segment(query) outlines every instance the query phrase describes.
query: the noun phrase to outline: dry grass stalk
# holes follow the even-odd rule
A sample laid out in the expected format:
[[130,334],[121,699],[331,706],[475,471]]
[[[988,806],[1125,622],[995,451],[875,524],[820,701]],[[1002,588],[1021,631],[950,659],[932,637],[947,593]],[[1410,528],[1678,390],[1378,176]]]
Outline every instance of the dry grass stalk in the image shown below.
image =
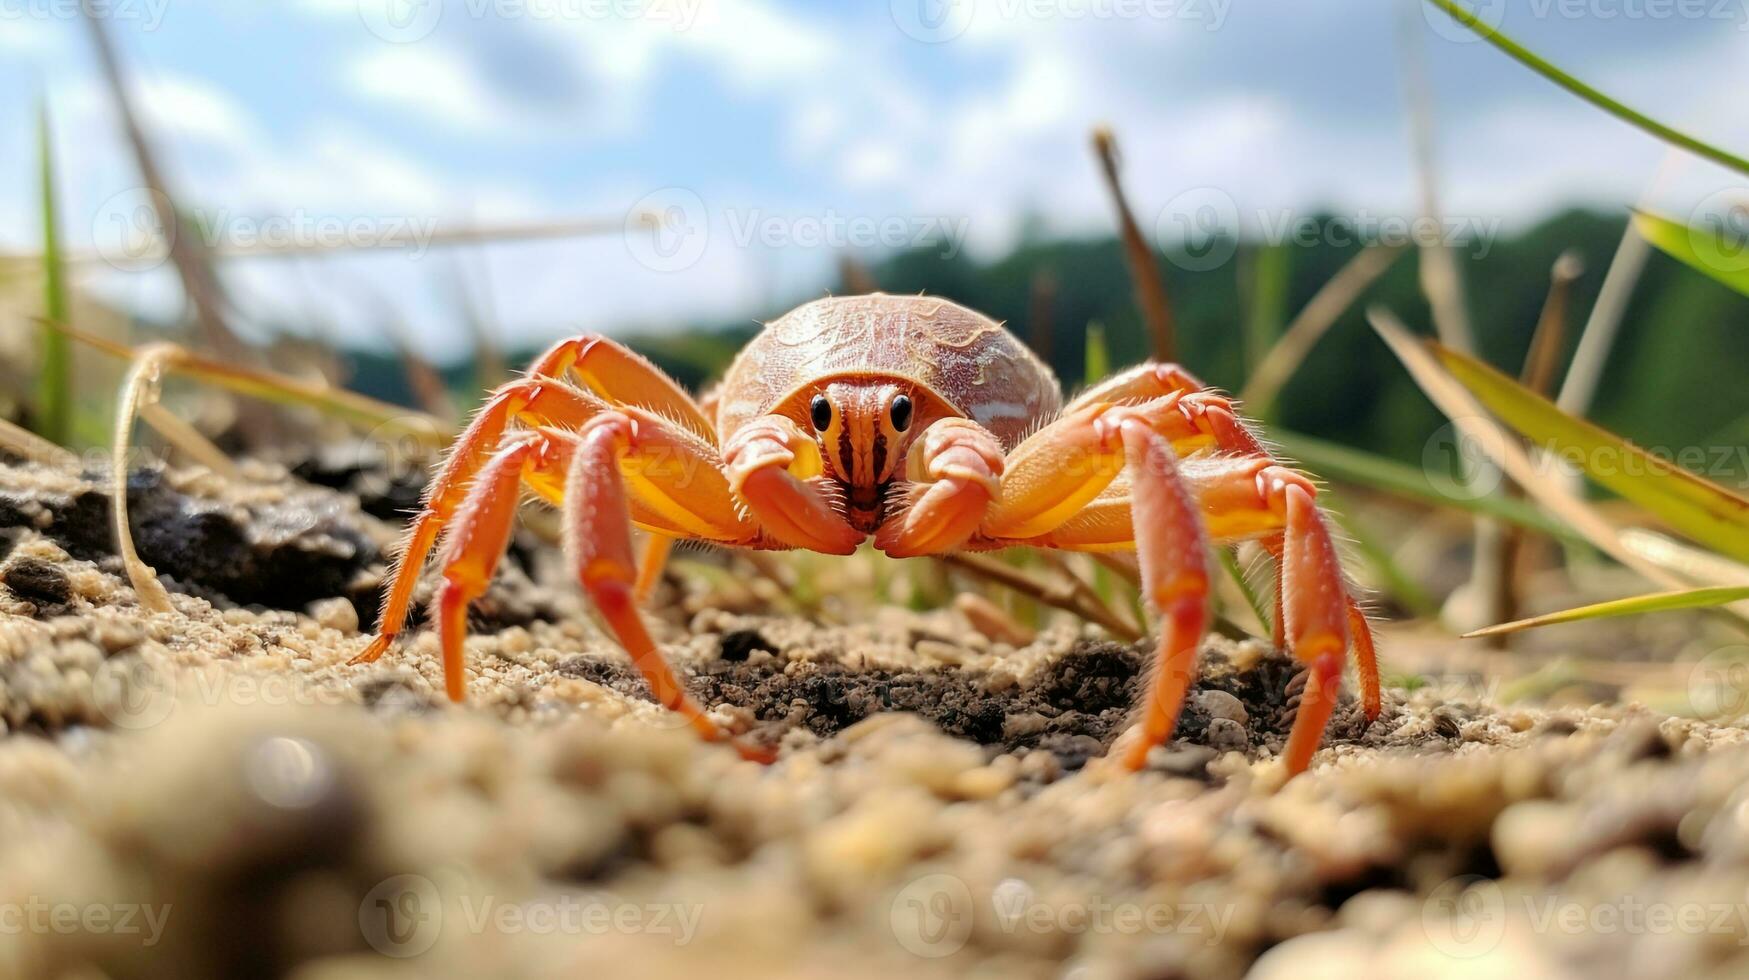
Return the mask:
[[1109,127],[1101,126],[1093,131],[1093,144],[1108,191],[1114,204],[1138,306],[1149,330],[1155,360],[1165,363],[1178,361],[1175,326],[1163,278],[1152,249],[1145,239],[1134,217],[1121,183],[1114,136]]
[[175,358],[180,351],[171,344],[149,346],[140,351],[126,377],[118,400],[112,451],[111,491],[113,528],[118,553],[122,559],[127,576],[143,609],[151,613],[170,612],[172,608],[168,593],[156,577],[156,572],[139,557],[131,533],[128,510],[128,464],[134,420],[141,406],[155,401],[165,364]]
[[936,560],[951,568],[959,570],[1018,592],[1044,604],[1066,611],[1102,627],[1114,636],[1127,642],[1134,642],[1144,635],[1142,630],[1086,591],[1082,582],[1043,581],[990,556],[961,553],[939,556]]
[[[1552,386],[1566,336],[1566,323],[1572,287],[1584,269],[1576,253],[1567,250],[1558,257],[1551,270],[1551,283],[1521,373],[1521,380],[1531,391],[1546,395]],[[1521,571],[1527,541],[1524,528],[1514,525],[1505,528],[1498,558],[1496,608],[1502,621],[1519,620],[1521,607]],[[1489,634],[1489,644],[1504,647],[1507,642],[1506,634]],[[1510,482],[1504,490],[1510,496],[1522,498],[1524,489]]]
[[1362,250],[1333,277],[1325,283],[1293,320],[1257,366],[1239,397],[1253,416],[1265,415],[1293,373],[1322,336],[1376,279],[1391,267],[1405,249],[1397,245],[1374,245]]

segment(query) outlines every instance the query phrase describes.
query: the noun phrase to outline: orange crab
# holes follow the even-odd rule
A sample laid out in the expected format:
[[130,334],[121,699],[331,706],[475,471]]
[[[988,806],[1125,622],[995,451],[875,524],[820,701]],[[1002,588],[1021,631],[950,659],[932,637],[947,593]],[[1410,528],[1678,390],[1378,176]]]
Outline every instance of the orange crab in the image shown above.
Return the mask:
[[[436,609],[448,696],[463,700],[466,607],[484,592],[504,551],[523,485],[563,511],[566,549],[586,592],[661,702],[710,741],[726,736],[684,689],[648,633],[638,610],[640,584],[652,581],[673,539],[731,547],[850,554],[865,540],[896,557],[1025,545],[1079,551],[1136,551],[1146,597],[1162,621],[1157,664],[1146,693],[1140,725],[1120,761],[1135,770],[1174,728],[1209,618],[1210,546],[1258,538],[1277,560],[1276,641],[1307,665],[1309,677],[1283,759],[1290,775],[1307,768],[1334,706],[1347,649],[1355,649],[1366,713],[1376,718],[1381,702],[1370,628],[1348,589],[1311,479],[1275,460],[1240,419],[1232,403],[1175,365],[1145,364],[1122,372],[1064,404],[1052,371],[997,322],[941,298],[876,294],[811,301],[768,325],[737,357],[715,394],[696,400],[645,359],[610,339],[588,335],[561,341],[534,362],[525,377],[497,388],[456,443],[413,524],[387,597],[379,633],[354,663],[377,660],[401,631],[426,556],[446,528]],[[653,535],[641,572],[631,544],[634,525]],[[747,758],[769,759],[768,750],[737,745]]]

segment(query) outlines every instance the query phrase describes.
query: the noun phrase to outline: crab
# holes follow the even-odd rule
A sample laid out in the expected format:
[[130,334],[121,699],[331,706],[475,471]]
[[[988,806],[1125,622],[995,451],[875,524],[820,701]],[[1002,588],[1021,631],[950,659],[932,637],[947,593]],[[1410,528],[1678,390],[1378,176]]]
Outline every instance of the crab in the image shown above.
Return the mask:
[[[708,741],[729,741],[747,758],[770,761],[774,751],[730,738],[687,691],[650,635],[638,604],[676,539],[744,549],[800,549],[847,556],[865,542],[894,557],[1013,547],[1135,552],[1145,599],[1161,621],[1156,664],[1143,694],[1138,724],[1113,757],[1128,769],[1144,769],[1150,749],[1170,739],[1210,620],[1210,548],[1255,539],[1273,556],[1277,576],[1275,640],[1306,666],[1306,685],[1283,756],[1288,776],[1307,769],[1336,702],[1347,652],[1355,651],[1365,713],[1375,719],[1381,699],[1371,629],[1346,580],[1312,479],[1274,457],[1237,413],[1235,404],[1176,365],[1145,362],[1064,401],[1052,371],[998,322],[939,297],[876,294],[816,299],[770,323],[739,353],[715,391],[697,400],[645,358],[605,336],[583,335],[560,341],[533,362],[525,375],[495,390],[454,445],[413,521],[387,592],[379,632],[353,663],[379,659],[403,629],[421,570],[441,535],[441,582],[433,602],[448,698],[465,699],[464,643],[469,603],[483,594],[506,547],[524,487],[562,511],[566,552],[587,596],[661,703]],[[651,535],[641,557],[633,550],[633,527]]]

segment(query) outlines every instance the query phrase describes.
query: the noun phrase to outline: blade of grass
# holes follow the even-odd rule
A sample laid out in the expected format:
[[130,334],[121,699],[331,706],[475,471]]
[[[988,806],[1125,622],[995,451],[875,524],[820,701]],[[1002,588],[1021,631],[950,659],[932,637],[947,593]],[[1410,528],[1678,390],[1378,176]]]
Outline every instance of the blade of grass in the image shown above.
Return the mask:
[[[1559,255],[1550,270],[1550,287],[1521,370],[1521,380],[1531,390],[1546,397],[1553,382],[1565,338],[1567,313],[1572,285],[1582,272],[1582,265],[1576,253],[1568,251]],[[1495,608],[1502,620],[1516,619],[1522,606],[1522,570],[1529,544],[1524,528],[1513,526],[1506,528],[1497,559]],[[1522,498],[1524,490],[1515,483],[1508,483],[1504,489],[1509,497]],[[1490,642],[1503,647],[1504,639],[1498,638]]]
[[81,5],[88,30],[109,95],[116,108],[144,184],[155,209],[170,258],[178,272],[211,351],[239,364],[248,359],[248,349],[225,322],[223,292],[204,253],[204,242],[189,228],[185,228],[174,197],[170,194],[124,82],[116,53],[108,31],[108,19],[95,12],[89,0]]
[[1351,259],[1336,275],[1326,282],[1292,321],[1252,372],[1239,397],[1251,416],[1262,419],[1271,415],[1275,400],[1295,370],[1321,337],[1376,279],[1392,266],[1405,250],[1402,246],[1369,246]]
[[1084,355],[1084,385],[1091,386],[1103,380],[1111,373],[1111,359],[1103,325],[1096,321],[1088,324],[1086,329]]
[[1554,83],[1616,117],[1662,140],[1745,175],[1749,175],[1749,161],[1672,128],[1625,105],[1574,77],[1484,22],[1453,0],[1427,0],[1492,45]]
[[1133,215],[1121,182],[1115,137],[1109,127],[1099,126],[1093,132],[1093,145],[1108,192],[1115,207],[1137,304],[1150,333],[1154,358],[1164,364],[1178,360],[1176,329],[1161,270]]
[[1463,634],[1467,638],[1504,634],[1531,628],[1589,620],[1676,610],[1717,607],[1749,599],[1749,586],[1711,587],[1661,592],[1598,603],[1493,626]]
[[172,607],[167,590],[157,579],[155,570],[139,557],[131,533],[128,505],[129,458],[134,422],[141,406],[155,400],[164,365],[175,358],[179,350],[171,345],[154,345],[140,350],[126,377],[117,403],[112,452],[111,490],[112,526],[118,553],[142,609],[150,613],[170,612]]
[[1239,563],[1234,548],[1215,548],[1216,559],[1238,588],[1248,607],[1256,617],[1257,622],[1266,634],[1273,628],[1273,613],[1272,604],[1265,599],[1247,578]]
[[[40,102],[38,118],[38,152],[42,245],[43,316],[54,322],[63,322],[69,317],[69,306],[59,237],[51,126],[46,102]],[[44,437],[57,445],[66,445],[71,439],[72,411],[71,357],[67,338],[51,328],[43,327],[39,331],[41,360],[36,396],[37,427]]]
[[1621,533],[1624,544],[1632,551],[1698,585],[1736,585],[1749,583],[1749,566],[1735,562],[1714,552],[1694,546],[1658,532],[1639,528],[1626,528]]
[[1246,261],[1239,266],[1242,277],[1241,289],[1246,301],[1244,313],[1243,352],[1248,372],[1255,369],[1280,336],[1285,319],[1290,253],[1286,245],[1264,243],[1245,251]]
[[1361,559],[1370,566],[1377,577],[1377,585],[1388,595],[1416,616],[1430,619],[1438,617],[1439,605],[1398,563],[1391,551],[1373,531],[1352,515],[1355,511],[1344,504],[1343,498],[1334,491],[1327,488],[1322,495],[1326,510],[1342,530]]
[[[223,363],[168,344],[174,355],[163,355],[163,368],[178,375],[205,381],[252,398],[275,404],[310,407],[389,436],[406,437],[431,448],[446,447],[453,432],[435,417],[322,383],[277,374],[268,371]],[[136,361],[142,351],[57,323],[55,329],[80,342],[125,360]]]
[[1538,471],[1526,452],[1493,421],[1472,394],[1442,367],[1432,344],[1413,337],[1391,313],[1377,307],[1369,312],[1369,322],[1401,361],[1427,397],[1450,418],[1462,434],[1480,447],[1536,500],[1581,533],[1599,549],[1650,580],[1670,588],[1683,588],[1685,583],[1624,547],[1615,528],[1590,505]]
[[1742,561],[1749,561],[1749,500],[1688,470],[1654,456],[1605,429],[1562,412],[1555,404],[1527,389],[1505,375],[1471,357],[1434,344],[1428,350],[1459,383],[1509,426],[1561,459],[1577,455],[1579,467],[1597,483],[1642,506],[1691,539]]
[[19,457],[44,463],[67,469],[75,469],[81,464],[78,455],[5,419],[0,419],[0,448]]
[[1407,499],[1491,516],[1576,543],[1584,543],[1586,539],[1571,528],[1550,518],[1535,506],[1498,495],[1454,497],[1442,493],[1430,483],[1424,470],[1349,447],[1294,433],[1271,432],[1271,440],[1279,445],[1287,455],[1321,476],[1342,481]]
[[1749,262],[1745,262],[1741,243],[1729,243],[1720,231],[1687,225],[1647,210],[1635,209],[1632,219],[1635,229],[1648,241],[1664,252],[1690,268],[1745,295],[1749,295]]

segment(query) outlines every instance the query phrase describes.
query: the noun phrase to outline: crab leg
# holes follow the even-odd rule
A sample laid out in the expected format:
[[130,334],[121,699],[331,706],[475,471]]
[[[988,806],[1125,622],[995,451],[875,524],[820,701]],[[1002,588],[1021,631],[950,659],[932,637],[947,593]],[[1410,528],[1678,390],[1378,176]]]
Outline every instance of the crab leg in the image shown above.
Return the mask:
[[1004,539],[1036,538],[1058,528],[1085,509],[1109,487],[1123,469],[1123,457],[1112,425],[1123,416],[1141,418],[1168,442],[1179,457],[1213,444],[1213,438],[1180,409],[1185,396],[1176,393],[1122,409],[1106,403],[1092,403],[1065,415],[1022,442],[1007,456],[999,497],[988,510],[980,529],[986,537]]
[[1180,478],[1170,443],[1138,418],[1128,417],[1118,423],[1125,458],[1133,479],[1132,503],[1138,535],[1136,543],[1144,594],[1162,620],[1157,664],[1141,714],[1142,737],[1133,743],[1122,763],[1134,771],[1145,767],[1149,750],[1171,738],[1186,692],[1194,676],[1198,651],[1209,620],[1206,534],[1193,496]]
[[498,450],[510,419],[520,416],[549,421],[568,427],[578,427],[607,406],[595,399],[550,378],[528,377],[503,384],[482,407],[453,446],[439,474],[427,487],[424,506],[414,519],[397,560],[375,636],[366,649],[349,662],[355,664],[373,662],[383,656],[403,627],[424,562],[444,526],[451,520],[481,466]]
[[528,471],[557,469],[569,455],[570,446],[544,435],[531,435],[501,448],[483,466],[469,488],[447,536],[442,559],[442,584],[435,599],[447,695],[451,701],[460,702],[465,698],[464,646],[467,606],[485,592],[506,547],[519,500],[521,485]]
[[1065,414],[1097,402],[1120,403],[1149,400],[1176,392],[1188,393],[1203,391],[1207,386],[1179,365],[1148,362],[1126,369],[1086,389],[1069,402],[1065,409]]
[[[578,436],[578,446],[569,467],[565,495],[565,541],[567,554],[586,592],[649,685],[658,702],[685,718],[694,730],[707,741],[725,741],[726,736],[687,693],[663,657],[642,621],[635,595],[636,570],[630,538],[631,518],[620,466],[621,458],[637,455],[643,448],[638,426],[624,414],[608,413],[591,422]],[[743,757],[767,762],[773,757],[768,751],[737,745]]]
[[697,402],[674,381],[648,360],[620,343],[596,334],[585,334],[558,342],[534,361],[528,372],[532,376],[563,377],[569,371],[601,398],[614,405],[646,408],[677,422],[694,434],[714,444],[716,440],[715,428]]
[[1291,652],[1310,668],[1310,676],[1283,757],[1289,776],[1304,772],[1320,743],[1339,690],[1343,659],[1350,642],[1348,599],[1337,554],[1322,517],[1305,485],[1290,482],[1278,485],[1287,520],[1282,568],[1285,631]]
[[773,539],[786,546],[833,554],[851,554],[865,536],[852,527],[814,481],[825,471],[818,443],[804,435],[792,419],[770,414],[742,425],[723,448],[723,462],[732,487]]
[[976,531],[991,500],[997,496],[1004,467],[1004,451],[994,435],[970,419],[948,418],[936,421],[913,442],[907,457],[906,474],[915,495],[906,507],[887,519],[876,532],[875,546],[893,557],[909,557],[954,551]]

